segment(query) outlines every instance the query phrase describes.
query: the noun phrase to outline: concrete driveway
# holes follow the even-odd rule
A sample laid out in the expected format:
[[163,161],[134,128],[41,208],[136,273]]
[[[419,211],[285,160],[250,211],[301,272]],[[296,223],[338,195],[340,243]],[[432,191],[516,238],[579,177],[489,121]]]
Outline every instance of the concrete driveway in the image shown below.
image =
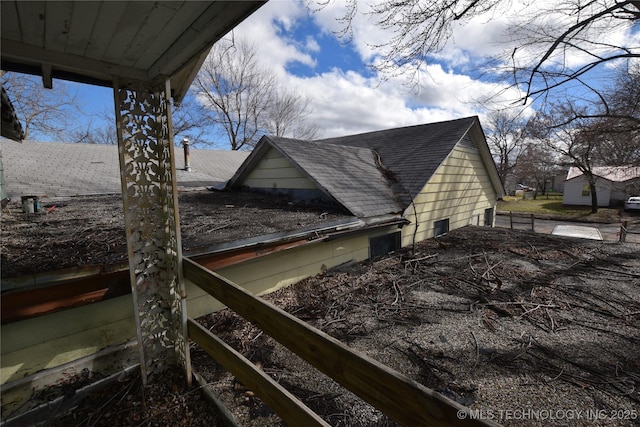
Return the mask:
[[[562,224],[588,226],[598,228],[604,240],[611,241],[618,241],[621,223],[614,223],[610,224],[604,223],[590,223],[563,221],[542,219],[534,218],[534,231],[539,233],[550,234],[555,226]],[[497,214],[494,226],[502,228],[510,228],[510,219],[508,215]],[[525,223],[528,219],[520,217],[514,223],[514,229],[531,229],[530,224]],[[628,234],[626,242],[640,243],[640,235],[636,234]],[[640,231],[640,224],[634,228],[634,231]],[[627,218],[630,220],[634,219],[636,220],[640,217],[636,216]]]

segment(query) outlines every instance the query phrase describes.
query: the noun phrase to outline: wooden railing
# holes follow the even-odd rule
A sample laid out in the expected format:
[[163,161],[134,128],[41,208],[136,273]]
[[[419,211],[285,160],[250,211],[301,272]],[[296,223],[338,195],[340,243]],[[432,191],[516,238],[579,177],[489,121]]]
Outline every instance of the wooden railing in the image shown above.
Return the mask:
[[[318,369],[402,425],[411,426],[497,426],[493,422],[473,419],[468,409],[372,359],[354,352],[341,342],[275,306],[255,296],[246,290],[185,257],[183,265],[185,278],[198,286]],[[188,335],[193,340],[274,410],[286,423],[293,426],[303,425],[324,426],[328,425],[321,418],[250,362],[192,319],[188,319]]]
[[630,224],[626,220],[621,223],[619,234],[619,242],[626,242],[628,235],[640,235],[640,223],[634,223]]
[[[514,213],[510,211],[509,213],[510,223],[510,229],[514,229],[518,228],[518,225],[529,225],[531,228],[527,227],[528,230],[535,231],[535,221],[534,214],[518,214],[514,215]],[[513,226],[516,225],[516,227]]]

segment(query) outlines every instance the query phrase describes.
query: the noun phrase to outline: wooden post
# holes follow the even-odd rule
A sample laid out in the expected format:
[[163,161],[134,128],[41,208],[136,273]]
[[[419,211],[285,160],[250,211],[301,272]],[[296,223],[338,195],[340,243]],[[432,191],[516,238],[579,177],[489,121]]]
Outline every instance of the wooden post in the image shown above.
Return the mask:
[[510,216],[509,214],[510,220],[510,229],[514,230],[513,229],[513,215],[512,211],[509,212]]
[[619,240],[621,242],[626,242],[626,238],[627,232],[628,223],[627,221],[623,221],[620,227]]

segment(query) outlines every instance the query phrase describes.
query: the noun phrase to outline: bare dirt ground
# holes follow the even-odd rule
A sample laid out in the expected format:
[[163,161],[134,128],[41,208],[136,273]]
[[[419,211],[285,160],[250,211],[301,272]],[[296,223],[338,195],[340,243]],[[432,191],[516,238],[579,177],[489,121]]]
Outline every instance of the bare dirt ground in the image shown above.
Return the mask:
[[[269,295],[266,299],[367,355],[469,407],[479,416],[509,426],[640,426],[640,245],[581,240],[510,230],[467,227],[417,245],[414,252],[407,250],[342,270],[330,271]],[[318,372],[231,312],[224,311],[198,319],[291,391],[333,426],[395,426],[394,422]],[[58,425],[194,425],[220,423],[222,418],[211,413],[209,406],[195,399],[194,390],[184,390],[178,377],[168,375],[168,381],[147,392],[136,386],[135,378],[113,386],[99,398],[86,402]],[[241,426],[283,426],[279,418],[200,349],[192,347],[193,366],[209,382],[209,388],[222,400]]]

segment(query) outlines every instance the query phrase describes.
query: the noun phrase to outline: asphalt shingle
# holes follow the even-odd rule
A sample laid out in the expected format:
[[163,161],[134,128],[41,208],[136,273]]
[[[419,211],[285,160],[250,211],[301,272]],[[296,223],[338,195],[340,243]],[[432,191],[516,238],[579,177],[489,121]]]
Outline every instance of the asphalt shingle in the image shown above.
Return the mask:
[[394,174],[396,179],[392,183],[393,189],[403,206],[407,206],[411,201],[412,195],[418,194],[439,166],[446,158],[457,143],[461,141],[473,124],[477,121],[477,116],[448,121],[378,131],[316,141],[317,143],[342,145],[346,146],[367,148],[375,151],[379,154],[382,165],[388,172]]
[[353,214],[359,217],[369,217],[402,212],[411,202],[414,195],[418,194],[456,145],[464,139],[472,126],[478,122],[477,116],[461,119],[379,131],[313,141],[309,141],[272,137],[263,137],[254,151],[230,181],[230,186],[241,185],[243,179],[257,163],[265,145],[273,146],[295,165],[322,189]]
[[[0,148],[2,152],[6,190],[8,197],[18,197],[22,195],[30,195],[52,197],[61,197],[98,194],[116,194],[121,192],[121,186],[117,145],[107,145],[60,143],[50,143],[27,141],[20,143],[8,140],[0,140]],[[184,160],[181,149],[175,148],[176,176],[179,190],[203,188],[229,180],[248,155],[248,152],[213,150],[190,150],[190,158],[191,172],[184,171]]]
[[348,147],[337,145],[270,137],[269,139],[278,149],[301,167],[320,188],[333,197],[355,215],[359,217],[368,217],[401,212],[402,208],[396,201],[390,186],[376,164],[375,153],[368,148]]

